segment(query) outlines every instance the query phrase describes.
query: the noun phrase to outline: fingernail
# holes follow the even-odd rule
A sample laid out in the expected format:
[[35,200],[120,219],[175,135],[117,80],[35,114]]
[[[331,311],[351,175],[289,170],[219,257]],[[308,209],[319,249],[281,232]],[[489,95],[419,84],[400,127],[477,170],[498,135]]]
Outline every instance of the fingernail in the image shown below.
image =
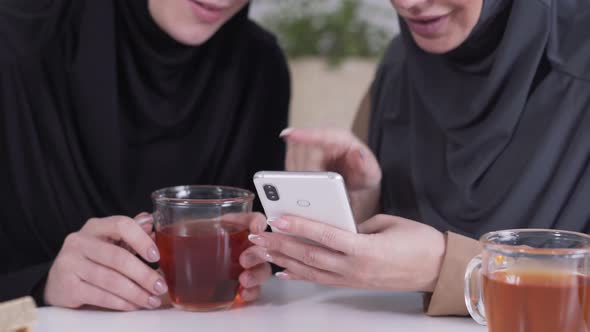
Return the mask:
[[259,233],[261,233],[265,232],[267,228],[267,224],[261,224],[259,227]]
[[255,244],[260,246],[265,247],[268,245],[268,241],[264,238],[258,235],[250,234],[248,237],[249,241],[250,241]]
[[245,268],[252,266],[255,261],[256,257],[252,254],[247,254],[245,255],[244,256],[244,265],[246,265]]
[[160,307],[162,303],[161,299],[155,296],[150,296],[148,299],[148,303],[151,308],[156,308]]
[[361,150],[359,150],[359,156],[361,160],[364,160],[365,158],[365,153]]
[[275,273],[275,276],[280,279],[285,280],[289,280],[290,278],[289,279],[289,274],[285,272],[279,272]]
[[153,246],[149,248],[147,254],[148,258],[151,262],[155,262],[159,261],[160,257],[160,255],[158,249],[154,246]]
[[273,262],[274,259],[273,258],[269,253],[265,253],[264,255],[264,259],[268,262]]
[[245,288],[245,287],[240,290],[240,297],[246,302],[247,302],[251,301],[250,296],[251,289],[249,288]]
[[279,218],[272,218],[274,219],[270,219],[267,221],[271,224],[270,225],[275,227],[279,229],[283,229],[283,230],[288,228],[289,224],[285,219]]
[[282,137],[288,136],[292,131],[293,133],[294,128],[287,128],[283,130],[282,130],[279,136],[279,137],[283,138]]
[[143,214],[135,218],[136,223],[141,226],[142,225],[146,224],[154,222],[153,221],[153,216],[149,214],[143,215]]
[[162,279],[158,279],[154,285],[154,290],[155,290],[157,294],[162,294],[166,293],[168,289],[166,284],[165,283]]
[[255,280],[253,276],[252,275],[248,273],[245,278],[245,284],[241,285],[247,288],[250,287],[255,284]]

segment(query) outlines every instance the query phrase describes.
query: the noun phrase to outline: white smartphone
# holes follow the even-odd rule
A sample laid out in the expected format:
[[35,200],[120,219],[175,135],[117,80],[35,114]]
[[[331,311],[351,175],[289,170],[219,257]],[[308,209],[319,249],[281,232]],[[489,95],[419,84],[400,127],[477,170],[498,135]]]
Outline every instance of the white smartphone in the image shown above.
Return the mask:
[[[255,174],[253,179],[258,195],[268,219],[278,218],[284,215],[292,215],[324,223],[346,231],[357,233],[356,225],[350,205],[344,181],[340,174],[332,172],[297,172],[275,171],[262,171]],[[281,232],[273,227],[273,232]]]

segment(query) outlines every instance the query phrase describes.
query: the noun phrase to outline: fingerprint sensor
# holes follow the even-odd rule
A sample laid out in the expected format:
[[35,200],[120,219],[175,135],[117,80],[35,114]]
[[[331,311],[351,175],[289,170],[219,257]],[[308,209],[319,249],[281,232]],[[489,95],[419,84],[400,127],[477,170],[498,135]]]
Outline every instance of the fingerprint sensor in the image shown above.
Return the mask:
[[306,200],[298,200],[297,203],[299,206],[304,207],[308,207],[312,204],[308,201]]

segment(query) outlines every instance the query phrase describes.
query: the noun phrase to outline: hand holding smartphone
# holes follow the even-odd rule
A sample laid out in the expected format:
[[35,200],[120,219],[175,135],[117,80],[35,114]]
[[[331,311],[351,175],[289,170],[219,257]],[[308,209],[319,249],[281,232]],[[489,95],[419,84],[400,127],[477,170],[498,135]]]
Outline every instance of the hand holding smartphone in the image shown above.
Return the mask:
[[[356,225],[350,205],[344,181],[341,175],[333,172],[296,172],[274,171],[262,171],[254,174],[254,183],[259,197],[268,219],[278,218],[285,215],[292,215],[324,223],[343,230],[357,233]],[[273,232],[281,232],[273,227]]]

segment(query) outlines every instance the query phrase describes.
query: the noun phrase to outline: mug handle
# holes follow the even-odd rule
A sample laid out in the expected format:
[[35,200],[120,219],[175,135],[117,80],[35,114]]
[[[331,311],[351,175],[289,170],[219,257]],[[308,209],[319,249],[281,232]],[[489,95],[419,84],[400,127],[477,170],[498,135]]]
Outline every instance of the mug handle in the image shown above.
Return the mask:
[[[471,260],[467,267],[464,279],[464,301],[471,316],[479,325],[486,325],[487,323],[485,316],[485,309],[483,300],[482,281],[481,275],[482,261],[481,255],[478,255]],[[472,287],[474,283],[476,287]]]

